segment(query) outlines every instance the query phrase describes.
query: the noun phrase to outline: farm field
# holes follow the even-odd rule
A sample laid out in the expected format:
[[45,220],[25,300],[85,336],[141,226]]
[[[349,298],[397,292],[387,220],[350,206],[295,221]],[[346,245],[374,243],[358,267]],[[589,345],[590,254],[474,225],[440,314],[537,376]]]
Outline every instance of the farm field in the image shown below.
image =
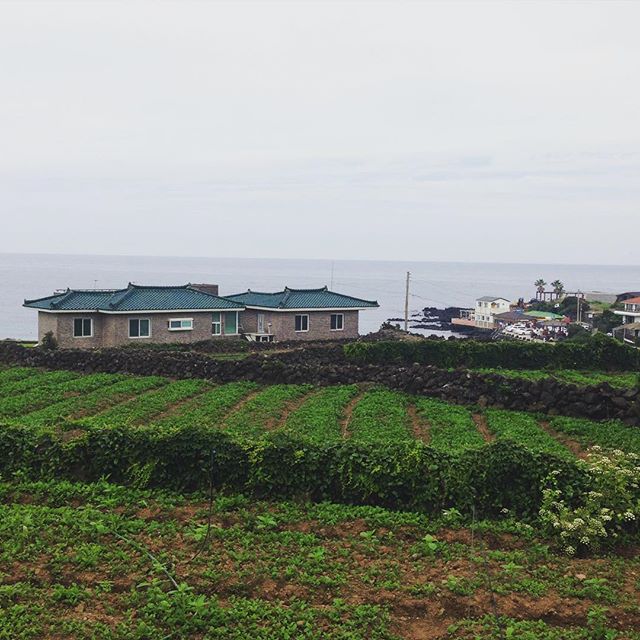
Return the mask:
[[279,640],[287,638],[363,640],[474,639],[513,638],[523,640],[591,640],[595,638],[640,639],[640,604],[636,596],[640,583],[639,556],[575,560],[557,554],[528,526],[511,520],[475,523],[472,530],[459,524],[453,514],[437,519],[414,513],[322,503],[259,502],[239,495],[216,496],[212,504],[210,527],[207,497],[135,490],[105,483],[31,482],[0,483],[0,611],[0,637],[19,640],[46,637],[105,640],[160,639],[172,637]]
[[[583,482],[577,474],[592,445],[640,454],[640,430],[614,421],[604,422],[449,404],[433,398],[416,397],[366,383],[318,387],[303,384],[266,386],[244,381],[216,385],[208,381],[102,373],[86,374],[13,367],[0,369],[0,441],[0,449],[10,454],[0,461],[0,639],[161,640],[186,637],[209,640],[640,640],[640,537],[626,506],[620,509],[617,544],[571,552],[531,500],[540,500],[540,485],[551,469],[561,469],[574,482]],[[66,481],[67,469],[83,463],[95,472],[87,483]],[[368,505],[370,493],[391,501],[372,504],[410,505],[405,512]],[[475,511],[476,499],[485,499],[493,520]],[[537,485],[514,479],[512,469],[524,469]],[[559,512],[568,532],[579,521]],[[324,486],[316,503],[307,502],[317,484]],[[195,493],[184,492],[178,478],[201,490]],[[637,499],[637,492],[625,495],[626,505]],[[11,468],[12,455],[26,466]],[[289,487],[306,487],[303,491],[287,493]],[[549,505],[549,522],[558,516]],[[452,494],[463,499],[444,504]],[[424,501],[410,502],[415,492]]]
[[41,427],[80,427],[84,429],[152,425],[174,430],[194,425],[223,431],[240,442],[252,442],[268,433],[281,432],[311,443],[329,443],[347,440],[364,443],[408,443],[418,440],[440,451],[454,454],[478,448],[493,440],[511,440],[531,449],[571,460],[579,449],[596,445],[640,453],[640,430],[613,421],[606,423],[563,417],[552,418],[505,410],[470,408],[423,397],[415,397],[370,385],[341,385],[329,387],[314,387],[310,385],[281,385],[261,386],[251,382],[238,382],[216,385],[204,380],[170,380],[162,377],[99,373],[86,375],[64,371],[48,372],[21,367],[0,369],[0,423]]

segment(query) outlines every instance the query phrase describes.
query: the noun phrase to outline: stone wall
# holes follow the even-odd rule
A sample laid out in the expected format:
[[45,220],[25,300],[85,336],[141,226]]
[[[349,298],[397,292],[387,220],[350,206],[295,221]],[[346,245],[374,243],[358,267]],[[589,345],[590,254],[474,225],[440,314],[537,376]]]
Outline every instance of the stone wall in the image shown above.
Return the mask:
[[37,348],[25,348],[9,342],[0,344],[0,363],[92,372],[125,372],[142,375],[163,375],[176,378],[205,378],[220,382],[251,380],[265,384],[282,383],[309,383],[321,385],[372,382],[413,394],[436,397],[451,402],[598,419],[620,419],[631,425],[640,425],[640,388],[622,390],[605,383],[585,388],[563,383],[550,378],[536,381],[508,378],[495,374],[483,374],[462,369],[446,370],[424,365],[361,365],[345,362],[339,347],[298,350],[287,354],[267,355],[257,354],[238,361],[217,360],[201,353],[137,349],[69,350],[47,351]]

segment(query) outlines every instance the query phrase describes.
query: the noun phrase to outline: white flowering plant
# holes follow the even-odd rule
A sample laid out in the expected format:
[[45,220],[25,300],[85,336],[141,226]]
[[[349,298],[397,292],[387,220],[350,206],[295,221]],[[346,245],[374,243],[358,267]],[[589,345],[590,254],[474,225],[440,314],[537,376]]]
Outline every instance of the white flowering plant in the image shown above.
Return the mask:
[[552,472],[543,491],[543,499],[539,515],[546,532],[552,537],[558,540],[565,553],[572,555],[598,550],[619,541],[621,536],[637,534],[639,530],[640,514],[640,456],[618,450],[606,451],[599,447],[591,447],[584,460],[577,461],[588,476],[591,490],[581,496],[579,504],[569,504],[557,482],[558,471]]

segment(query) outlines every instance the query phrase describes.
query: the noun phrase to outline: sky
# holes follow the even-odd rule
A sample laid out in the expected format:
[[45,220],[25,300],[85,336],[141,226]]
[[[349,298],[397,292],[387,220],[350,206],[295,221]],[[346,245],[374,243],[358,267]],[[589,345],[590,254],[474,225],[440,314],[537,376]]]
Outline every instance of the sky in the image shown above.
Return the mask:
[[640,2],[454,2],[268,2],[141,2],[20,2],[0,1],[0,252],[253,257],[599,264],[640,264],[640,206]]

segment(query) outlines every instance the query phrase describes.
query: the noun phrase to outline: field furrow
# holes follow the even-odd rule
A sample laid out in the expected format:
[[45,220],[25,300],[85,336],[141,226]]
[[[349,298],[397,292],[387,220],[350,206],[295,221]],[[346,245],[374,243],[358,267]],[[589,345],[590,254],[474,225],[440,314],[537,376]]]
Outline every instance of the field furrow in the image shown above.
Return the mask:
[[47,406],[39,410],[22,415],[18,421],[23,424],[36,425],[53,424],[60,421],[79,420],[88,417],[87,423],[91,423],[90,416],[115,406],[130,399],[167,383],[165,378],[153,376],[141,378],[124,378],[107,374],[95,374],[95,376],[87,376],[87,378],[94,378],[95,384],[94,390],[87,389],[81,394]]
[[9,418],[21,416],[32,413],[41,409],[56,411],[52,408],[61,403],[68,401],[72,402],[95,390],[123,379],[124,375],[99,373],[90,375],[80,376],[61,382],[48,381],[47,383],[38,382],[34,388],[27,390],[21,394],[3,398],[0,402],[0,417]]
[[292,435],[301,437],[309,441],[321,443],[338,441],[342,439],[341,420],[348,405],[357,396],[359,389],[356,385],[323,388],[304,400],[296,410],[289,413],[281,430]]
[[192,398],[198,394],[211,389],[211,385],[203,380],[186,379],[172,382],[160,388],[156,389],[118,405],[112,407],[92,417],[84,423],[99,426],[114,426],[143,424],[152,421],[158,416],[168,411],[178,403]]
[[163,414],[158,415],[153,422],[157,425],[169,428],[178,428],[193,426],[200,426],[206,428],[219,428],[227,414],[232,411],[246,398],[255,392],[259,388],[256,383],[243,381],[221,385],[210,390],[169,410]]
[[451,405],[436,399],[426,398],[420,398],[416,400],[416,405],[420,418],[428,422],[430,426],[430,445],[437,450],[456,453],[475,447],[481,447],[484,443],[484,439],[476,427],[469,410],[461,406]]
[[488,427],[497,439],[510,439],[533,451],[555,454],[561,457],[570,459],[574,458],[573,454],[562,444],[539,427],[536,417],[526,413],[494,409],[487,409],[485,413]]
[[59,384],[80,378],[80,374],[67,371],[61,371],[45,372],[34,370],[36,372],[32,375],[12,381],[8,381],[0,386],[0,403],[5,399],[10,399],[16,394],[20,394],[30,392],[35,392],[41,389],[50,389]]
[[640,428],[628,426],[619,421],[614,420],[603,422],[599,422],[576,418],[558,416],[552,418],[549,423],[551,428],[576,440],[585,448],[596,445],[609,449],[618,449],[628,452],[640,454]]
[[285,418],[288,408],[291,404],[309,393],[312,389],[312,385],[274,385],[264,389],[228,415],[224,421],[222,428],[231,435],[240,439],[248,439],[257,438]]

